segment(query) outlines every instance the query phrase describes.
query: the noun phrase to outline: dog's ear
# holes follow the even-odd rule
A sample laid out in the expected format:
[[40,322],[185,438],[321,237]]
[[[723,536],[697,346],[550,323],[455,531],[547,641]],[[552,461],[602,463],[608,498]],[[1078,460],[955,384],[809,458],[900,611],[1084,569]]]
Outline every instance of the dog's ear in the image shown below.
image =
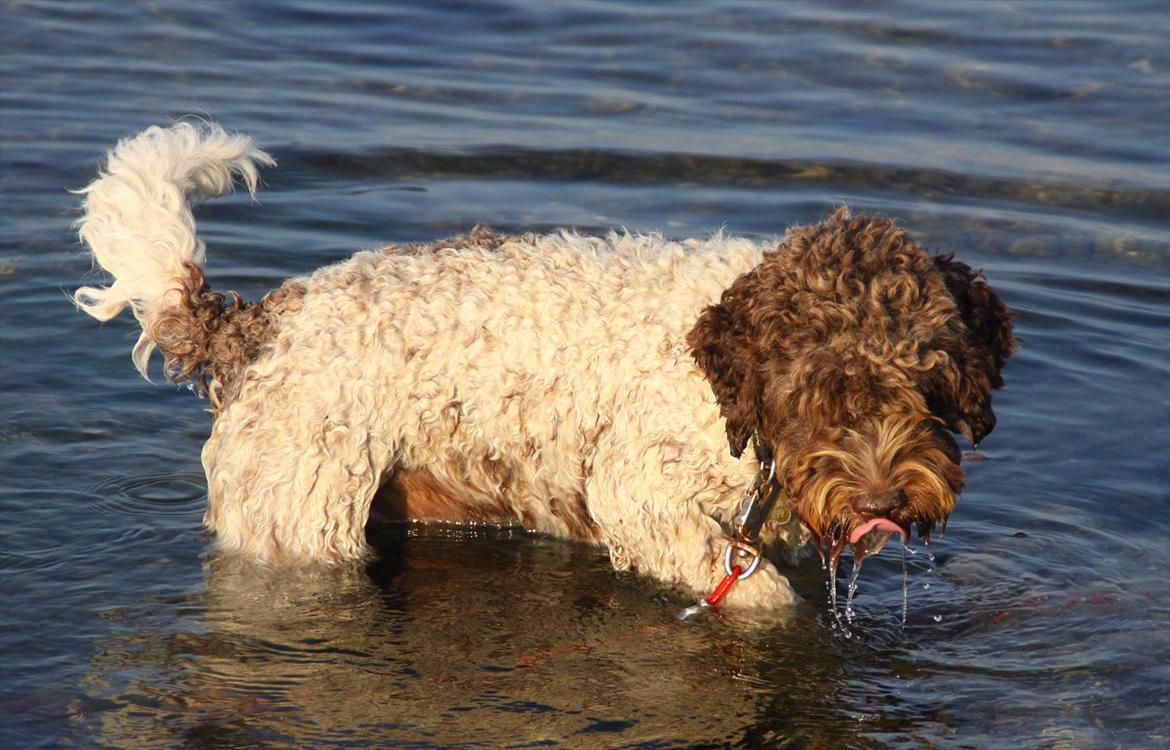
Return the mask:
[[936,269],[942,274],[944,283],[954,299],[975,349],[965,353],[960,364],[964,376],[957,395],[960,414],[952,427],[965,434],[972,443],[978,443],[994,428],[996,419],[991,409],[990,390],[1002,387],[1003,381],[1000,372],[1006,361],[1016,350],[1016,341],[1013,335],[1013,314],[987,282],[982,273],[948,255],[933,258]]
[[1016,350],[1016,342],[1013,336],[1013,314],[987,282],[982,273],[948,255],[934,257],[935,267],[941,272],[948,290],[955,300],[965,324],[977,341],[988,349],[994,359],[996,369],[992,386],[998,389],[1003,384],[999,374],[1005,362]]
[[727,436],[732,455],[739,458],[757,427],[762,387],[756,362],[756,349],[749,334],[748,310],[750,302],[749,288],[755,285],[755,271],[742,277],[724,292],[720,302],[705,309],[687,337],[692,355],[709,382],[726,423]]

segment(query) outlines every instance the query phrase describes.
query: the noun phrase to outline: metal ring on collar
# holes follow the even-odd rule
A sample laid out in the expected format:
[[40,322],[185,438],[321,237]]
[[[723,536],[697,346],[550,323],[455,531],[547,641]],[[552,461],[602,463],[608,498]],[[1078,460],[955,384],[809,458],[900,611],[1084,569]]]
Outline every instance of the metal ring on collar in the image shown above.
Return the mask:
[[752,554],[752,560],[745,570],[738,575],[737,580],[742,580],[747,578],[755,572],[760,564],[761,556],[758,551],[746,545],[738,544],[734,542],[730,542],[726,548],[723,562],[725,571],[727,575],[733,575],[733,570],[731,561],[733,549],[738,549],[748,554]]
[[765,467],[765,462],[761,461],[759,474],[764,474],[766,468],[768,472],[768,477],[760,484],[762,485],[772,481],[776,475],[776,464],[775,459],[771,459]]

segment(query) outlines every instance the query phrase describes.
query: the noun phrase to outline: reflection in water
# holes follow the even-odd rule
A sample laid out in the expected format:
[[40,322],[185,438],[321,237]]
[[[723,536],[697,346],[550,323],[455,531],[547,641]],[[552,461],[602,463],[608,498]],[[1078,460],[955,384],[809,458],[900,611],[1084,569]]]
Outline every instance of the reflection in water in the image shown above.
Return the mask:
[[[832,637],[800,611],[787,622],[751,623],[712,619],[679,625],[671,615],[679,603],[654,596],[652,584],[614,573],[596,550],[552,541],[516,543],[508,531],[430,534],[427,530],[388,527],[379,533],[397,549],[368,569],[268,569],[234,559],[212,558],[206,565],[205,588],[182,601],[153,603],[121,618],[109,640],[98,649],[86,682],[87,697],[74,703],[73,714],[108,745],[130,748],[161,746],[240,747],[260,743],[301,747],[352,736],[365,744],[404,742],[440,745],[517,743],[562,740],[581,747],[636,742],[737,742],[800,732],[833,745],[853,736],[849,719],[825,721],[847,677],[839,662],[821,652],[836,650]],[[761,672],[779,667],[787,677],[782,682]]]

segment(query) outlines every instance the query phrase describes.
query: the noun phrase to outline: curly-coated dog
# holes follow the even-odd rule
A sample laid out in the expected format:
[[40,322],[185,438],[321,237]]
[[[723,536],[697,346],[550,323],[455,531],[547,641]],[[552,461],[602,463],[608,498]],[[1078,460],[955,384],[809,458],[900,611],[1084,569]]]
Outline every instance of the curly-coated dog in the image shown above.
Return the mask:
[[[811,539],[834,559],[848,543],[871,551],[892,534],[928,533],[950,515],[964,481],[954,431],[976,443],[994,428],[991,394],[1014,347],[1011,313],[979,273],[948,255],[931,257],[890,220],[839,211],[818,225],[791,228],[777,244],[722,236],[671,242],[657,235],[612,234],[598,239],[569,232],[501,237],[482,229],[445,242],[369,251],[285,283],[256,303],[211,292],[203,279],[204,243],[195,237],[192,202],[230,190],[235,176],[255,190],[257,165],[273,162],[249,140],[211,125],[182,124],[149,130],[117,144],[102,175],[86,188],[79,235],[115,282],[77,290],[76,301],[88,314],[107,321],[129,304],[143,329],[132,358],[144,376],[153,349],[161,350],[168,376],[208,396],[215,419],[202,455],[210,492],[205,520],[222,549],[266,561],[354,561],[370,554],[364,529],[373,511],[406,519],[513,522],[541,532],[604,545],[616,569],[634,568],[666,583],[704,594],[746,569],[723,564],[747,554],[741,503],[764,463],[774,461],[778,506],[747,534],[772,556]],[[796,597],[771,560],[727,594],[732,605],[775,608]]]

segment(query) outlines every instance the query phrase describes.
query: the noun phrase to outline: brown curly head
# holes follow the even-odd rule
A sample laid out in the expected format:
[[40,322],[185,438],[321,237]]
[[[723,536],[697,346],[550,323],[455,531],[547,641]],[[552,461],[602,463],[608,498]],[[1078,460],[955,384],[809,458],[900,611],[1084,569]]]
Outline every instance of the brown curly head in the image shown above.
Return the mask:
[[1000,369],[1015,349],[1010,312],[979,273],[947,256],[932,259],[889,219],[866,216],[851,218],[844,208],[819,225],[791,229],[777,249],[725,291],[719,303],[706,309],[688,337],[692,353],[711,385],[725,420],[731,452],[739,457],[753,433],[776,451],[778,474],[796,512],[817,540],[835,554],[872,531],[906,531],[915,523],[923,536],[949,516],[963,483],[959,449],[949,430],[979,441],[996,425],[989,391],[1002,385]]

